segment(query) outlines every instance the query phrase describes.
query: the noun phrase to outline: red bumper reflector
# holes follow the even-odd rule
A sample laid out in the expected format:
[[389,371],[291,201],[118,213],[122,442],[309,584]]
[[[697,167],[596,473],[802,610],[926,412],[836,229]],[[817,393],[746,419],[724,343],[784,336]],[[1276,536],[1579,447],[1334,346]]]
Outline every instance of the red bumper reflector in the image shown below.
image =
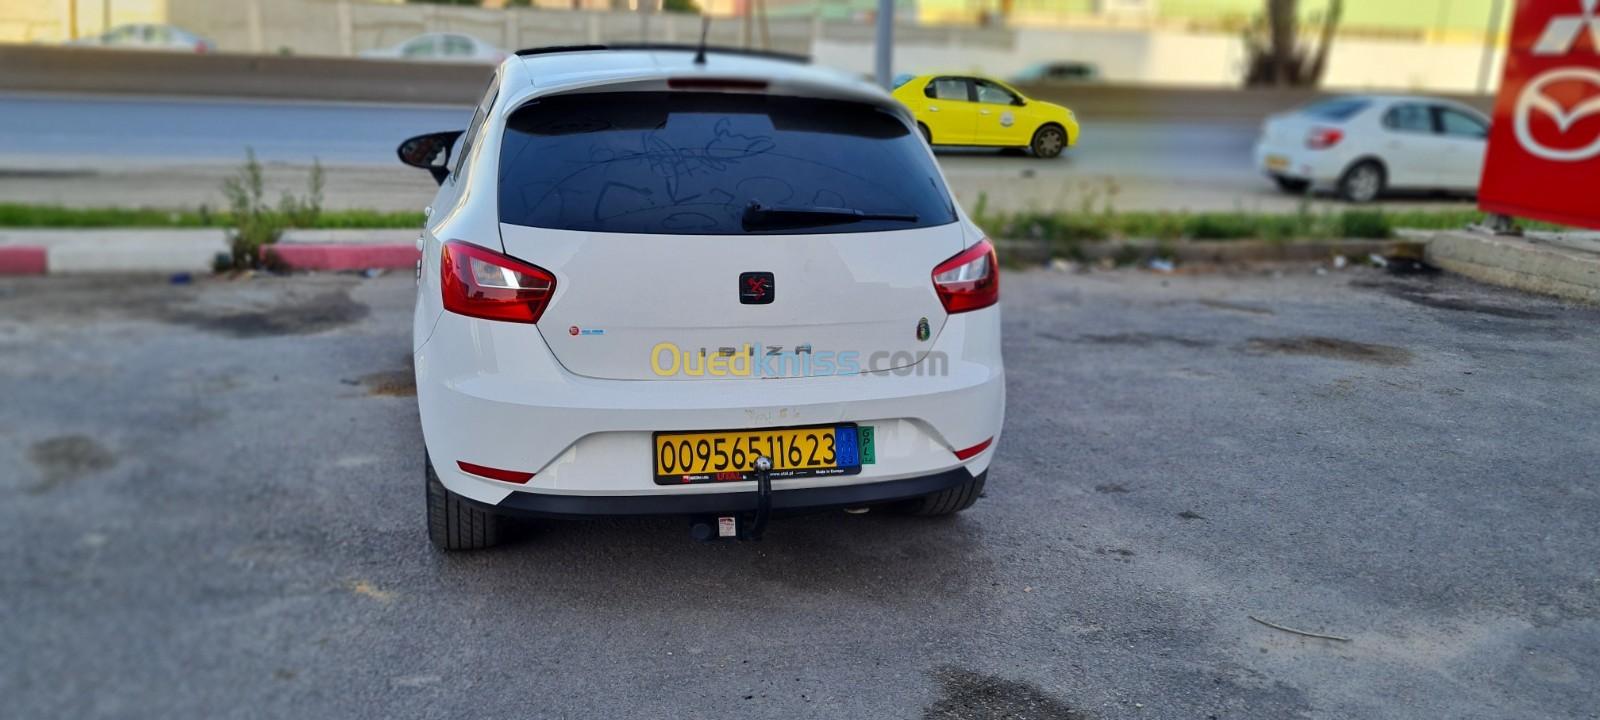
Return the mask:
[[988,448],[993,443],[993,437],[969,448],[954,451],[954,455],[960,460],[965,460],[975,456]]
[[505,470],[478,465],[458,460],[458,467],[465,472],[487,478],[507,482],[520,484],[525,483],[533,477],[535,473]]

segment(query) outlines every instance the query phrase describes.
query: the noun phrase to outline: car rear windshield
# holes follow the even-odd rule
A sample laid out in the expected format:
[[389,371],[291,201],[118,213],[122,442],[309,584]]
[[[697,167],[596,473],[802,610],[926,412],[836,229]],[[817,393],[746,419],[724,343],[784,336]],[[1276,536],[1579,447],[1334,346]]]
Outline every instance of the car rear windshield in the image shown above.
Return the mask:
[[[543,98],[516,110],[508,119],[499,165],[499,214],[503,223],[543,228],[614,233],[685,234],[804,234],[881,231],[945,225],[956,220],[950,197],[921,138],[894,115],[866,104],[753,94],[673,92],[638,92],[565,95]],[[762,221],[751,223],[753,208]]]
[[1306,107],[1301,111],[1306,115],[1323,120],[1332,121],[1342,121],[1347,120],[1368,107],[1371,103],[1367,100],[1358,98],[1336,98],[1316,102]]

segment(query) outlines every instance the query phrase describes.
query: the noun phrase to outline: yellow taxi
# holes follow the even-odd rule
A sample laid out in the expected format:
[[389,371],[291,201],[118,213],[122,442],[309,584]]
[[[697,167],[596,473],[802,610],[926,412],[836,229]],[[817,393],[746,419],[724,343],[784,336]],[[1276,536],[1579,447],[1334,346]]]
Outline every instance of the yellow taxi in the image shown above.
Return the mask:
[[1003,82],[985,77],[955,74],[900,75],[895,79],[894,98],[912,110],[926,140],[932,145],[1012,147],[1029,149],[1036,157],[1053,158],[1078,141],[1079,126],[1072,111],[1061,106],[1029,98]]

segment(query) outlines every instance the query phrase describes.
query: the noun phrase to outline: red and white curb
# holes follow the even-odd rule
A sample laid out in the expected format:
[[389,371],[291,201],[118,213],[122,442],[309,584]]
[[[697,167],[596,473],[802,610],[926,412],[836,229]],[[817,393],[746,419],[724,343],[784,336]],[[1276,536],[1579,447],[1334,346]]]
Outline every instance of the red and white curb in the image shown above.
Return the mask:
[[413,243],[403,244],[314,244],[280,243],[266,250],[281,266],[291,270],[310,271],[340,271],[374,269],[412,269],[421,255]]
[[48,267],[48,259],[47,248],[40,246],[0,246],[0,275],[39,275],[46,274]]
[[[118,273],[202,273],[211,271],[215,256],[228,250],[225,233],[217,229],[88,230],[0,230],[0,276]],[[285,268],[298,271],[399,270],[413,268],[418,258],[416,229],[388,230],[291,231],[269,250]]]

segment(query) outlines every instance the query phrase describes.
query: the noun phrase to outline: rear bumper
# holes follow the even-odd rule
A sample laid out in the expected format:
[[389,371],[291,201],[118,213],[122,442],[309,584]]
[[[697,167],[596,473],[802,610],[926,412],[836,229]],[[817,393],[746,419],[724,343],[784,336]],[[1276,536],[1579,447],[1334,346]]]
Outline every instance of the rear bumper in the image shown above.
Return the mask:
[[1267,176],[1310,181],[1318,185],[1329,185],[1337,181],[1343,169],[1342,159],[1335,150],[1311,151],[1302,148],[1260,143],[1255,148],[1255,166]]
[[[756,511],[757,495],[752,491],[669,495],[574,495],[515,491],[497,504],[474,503],[500,514],[551,517],[634,516],[665,515],[729,514]],[[910,499],[956,487],[985,473],[974,475],[963,468],[957,468],[927,476],[849,485],[775,490],[772,495],[772,511],[790,512],[873,505]]]
[[[572,375],[557,363],[535,328],[445,314],[415,357],[422,434],[440,480],[450,491],[484,505],[558,514],[585,514],[572,508],[602,507],[592,514],[656,513],[694,513],[730,502],[753,502],[754,482],[661,485],[653,481],[654,431],[725,431],[852,422],[876,429],[876,455],[858,474],[772,480],[776,496],[805,491],[793,502],[854,505],[895,499],[874,495],[900,486],[887,484],[960,472],[968,478],[985,471],[1000,441],[1005,392],[999,337],[999,306],[951,316],[931,347],[949,361],[939,371],[885,372],[847,376],[760,380],[651,381],[591,379]],[[525,482],[513,484],[463,471],[461,463],[535,474]],[[894,492],[910,497],[939,489],[913,482]],[[993,442],[979,454],[962,460],[953,451]]]

